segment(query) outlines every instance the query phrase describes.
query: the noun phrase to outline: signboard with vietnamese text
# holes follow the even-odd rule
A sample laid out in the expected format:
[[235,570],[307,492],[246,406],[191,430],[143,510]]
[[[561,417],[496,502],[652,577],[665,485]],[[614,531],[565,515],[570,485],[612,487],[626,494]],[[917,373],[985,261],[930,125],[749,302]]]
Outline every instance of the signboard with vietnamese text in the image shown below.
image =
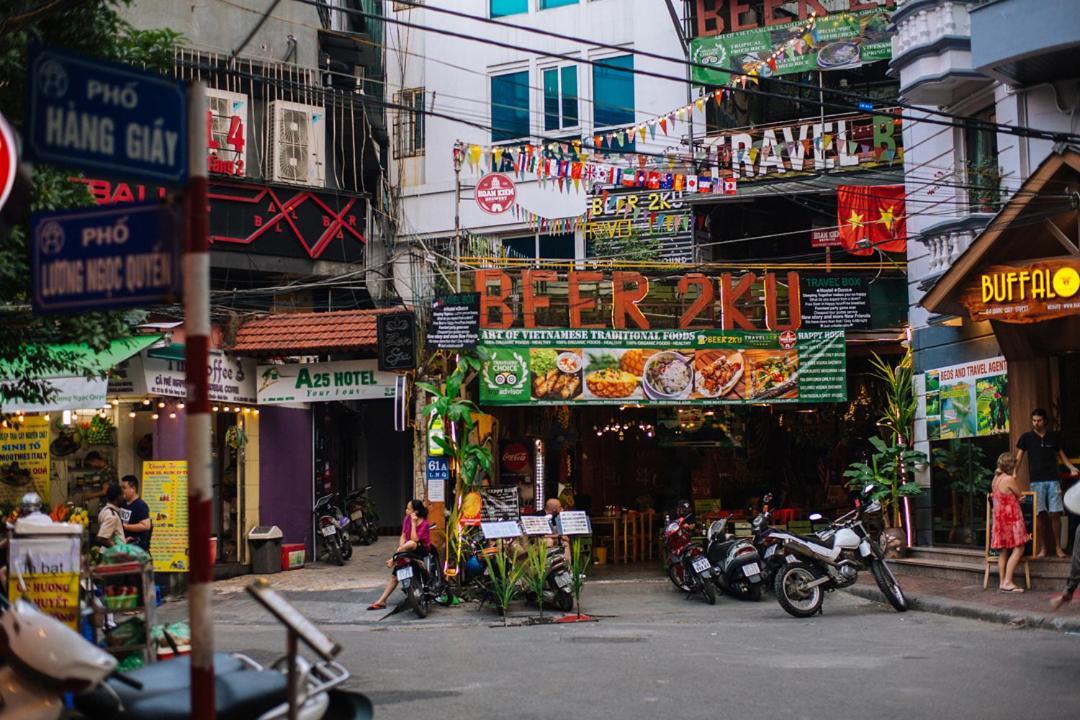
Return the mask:
[[[217,350],[211,350],[208,361],[209,389],[210,399],[215,402],[253,404],[257,402],[255,383],[256,362],[252,359],[235,357]],[[151,395],[186,398],[185,372],[186,360],[175,356],[169,351],[164,351],[160,354],[150,350],[146,355],[131,359],[133,363],[142,362],[146,387],[145,393]]]
[[188,513],[188,482],[186,461],[144,461],[142,468],[142,496],[149,508],[153,529],[151,550],[155,572],[187,572],[189,568]]
[[10,421],[7,427],[0,427],[0,503],[17,503],[26,492],[35,492],[47,501],[51,498],[50,485],[50,440],[49,421],[39,415],[31,415],[19,420]]
[[35,314],[141,306],[171,302],[179,297],[181,278],[177,224],[177,216],[169,206],[155,203],[104,208],[87,208],[34,214],[31,222],[32,302]]
[[976,437],[1009,433],[1007,362],[1003,356],[991,358],[929,370],[925,374],[925,410],[928,440]]
[[487,352],[480,379],[481,405],[580,405],[636,403],[662,405],[843,402],[847,399],[845,338],[843,330],[764,332],[737,331],[552,329],[520,330],[483,330],[484,346]]
[[393,399],[395,392],[395,374],[381,371],[377,368],[377,361],[372,359],[303,364],[259,365],[257,371],[258,376],[257,397],[259,404],[272,404],[306,402],[326,402],[338,400],[370,400],[388,398]]
[[871,307],[869,295],[869,281],[866,277],[834,274],[810,275],[800,274],[802,328],[859,329],[871,329]]
[[974,321],[989,320],[1008,323],[1029,324],[1080,313],[1080,258],[1067,257],[1036,261],[1020,267],[999,265],[987,268],[962,292],[961,301]]
[[439,349],[472,349],[477,345],[479,338],[479,293],[459,293],[438,296],[433,303],[430,324],[426,339],[429,346]]
[[34,43],[28,52],[26,151],[36,161],[118,176],[135,177],[180,184],[186,181],[188,140],[186,98],[183,86],[179,83],[129,65],[99,60]]
[[79,626],[80,613],[79,598],[79,581],[81,569],[81,535],[63,535],[46,537],[14,537],[10,539],[9,554],[8,581],[9,601],[23,599],[33,604],[45,613],[76,630]]

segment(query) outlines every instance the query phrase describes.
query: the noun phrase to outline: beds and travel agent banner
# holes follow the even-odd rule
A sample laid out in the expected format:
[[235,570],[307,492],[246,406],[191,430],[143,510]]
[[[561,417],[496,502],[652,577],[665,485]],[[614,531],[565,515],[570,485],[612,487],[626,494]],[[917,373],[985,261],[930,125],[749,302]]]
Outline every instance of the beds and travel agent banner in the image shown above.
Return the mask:
[[[890,15],[883,8],[824,16],[816,19],[811,30],[799,22],[691,39],[691,61],[697,64],[692,68],[692,83],[699,85],[729,85],[732,78],[731,71],[750,73],[754,71],[762,77],[848,68],[891,58]],[[769,57],[778,51],[778,55],[771,64]]]
[[585,405],[637,403],[663,405],[845,402],[847,398],[845,333],[840,330],[765,332],[735,331],[557,329],[482,330],[482,341],[486,356],[480,382],[481,405],[580,404]]
[[925,405],[928,440],[935,440],[978,437],[1009,433],[1007,362],[1003,356],[990,358],[929,370],[925,374]]

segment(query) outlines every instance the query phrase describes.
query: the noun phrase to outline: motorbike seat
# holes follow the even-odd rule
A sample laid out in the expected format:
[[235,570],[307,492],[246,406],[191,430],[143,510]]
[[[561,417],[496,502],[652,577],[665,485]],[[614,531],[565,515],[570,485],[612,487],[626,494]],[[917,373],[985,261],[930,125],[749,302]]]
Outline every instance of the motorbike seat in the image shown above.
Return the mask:
[[835,533],[829,535],[827,539],[825,539],[815,534],[792,534],[807,542],[831,549],[834,545],[835,539]]
[[[179,658],[152,664],[125,674],[143,685],[139,690],[112,678],[106,681],[115,696],[103,687],[76,697],[76,708],[89,718],[109,718],[113,720],[187,720],[192,716],[190,693],[190,657]],[[217,716],[220,720],[239,720],[255,717],[287,700],[287,677],[280,672],[253,670],[234,657],[225,653],[215,653],[214,663]]]

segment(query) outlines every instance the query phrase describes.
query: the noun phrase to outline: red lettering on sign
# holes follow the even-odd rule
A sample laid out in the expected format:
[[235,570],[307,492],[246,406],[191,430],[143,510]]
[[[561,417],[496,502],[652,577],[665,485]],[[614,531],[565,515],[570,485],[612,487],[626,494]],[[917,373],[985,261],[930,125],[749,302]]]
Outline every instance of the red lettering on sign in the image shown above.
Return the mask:
[[592,271],[569,271],[568,276],[568,300],[570,304],[569,310],[570,328],[604,328],[603,324],[583,324],[582,319],[582,311],[597,308],[597,298],[582,299],[580,289],[581,283],[599,283],[603,278],[603,273]]
[[522,288],[524,327],[529,328],[536,328],[535,314],[537,309],[550,307],[551,298],[544,294],[535,294],[534,282],[555,282],[558,274],[552,270],[523,270],[522,275]]
[[698,318],[701,312],[712,304],[714,296],[714,290],[711,280],[699,273],[691,273],[680,278],[677,288],[677,292],[680,298],[686,295],[691,286],[697,286],[700,294],[681,316],[679,323],[679,328],[688,328],[694,320]]
[[636,327],[642,329],[649,329],[650,325],[648,319],[636,305],[647,297],[649,286],[648,281],[640,272],[624,271],[615,271],[613,275],[613,326],[618,329],[624,329],[626,325],[626,317],[630,317]]
[[785,323],[780,322],[778,318],[777,297],[777,285],[775,273],[769,272],[765,274],[765,291],[766,325],[769,329],[777,331],[798,329],[801,325],[801,304],[798,273],[790,270],[787,275],[788,291],[789,321]]
[[722,319],[721,327],[725,330],[730,330],[736,327],[747,330],[758,330],[742,312],[735,307],[736,301],[744,295],[748,295],[751,288],[757,279],[755,273],[745,273],[733,287],[730,273],[723,273],[720,280]]
[[[511,327],[513,320],[513,312],[505,302],[511,292],[512,284],[510,277],[500,270],[486,269],[475,271],[475,288],[480,294],[480,327],[504,329]],[[489,311],[493,309],[497,309],[500,315],[498,322],[491,322]],[[498,283],[499,288],[497,293],[492,294],[490,285],[493,281]]]

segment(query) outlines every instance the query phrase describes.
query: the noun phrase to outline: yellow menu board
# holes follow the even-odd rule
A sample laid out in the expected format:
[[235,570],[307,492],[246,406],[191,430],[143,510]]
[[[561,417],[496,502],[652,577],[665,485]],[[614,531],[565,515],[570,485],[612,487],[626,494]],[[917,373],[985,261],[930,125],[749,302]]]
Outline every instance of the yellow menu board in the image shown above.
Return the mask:
[[49,422],[40,416],[28,416],[22,421],[13,421],[11,427],[0,428],[0,491],[0,502],[18,502],[25,493],[35,491],[48,503],[50,498],[50,471]]
[[189,568],[188,523],[188,482],[186,461],[145,461],[143,465],[142,477],[143,497],[149,508],[153,529],[151,549],[155,572],[187,572]]

